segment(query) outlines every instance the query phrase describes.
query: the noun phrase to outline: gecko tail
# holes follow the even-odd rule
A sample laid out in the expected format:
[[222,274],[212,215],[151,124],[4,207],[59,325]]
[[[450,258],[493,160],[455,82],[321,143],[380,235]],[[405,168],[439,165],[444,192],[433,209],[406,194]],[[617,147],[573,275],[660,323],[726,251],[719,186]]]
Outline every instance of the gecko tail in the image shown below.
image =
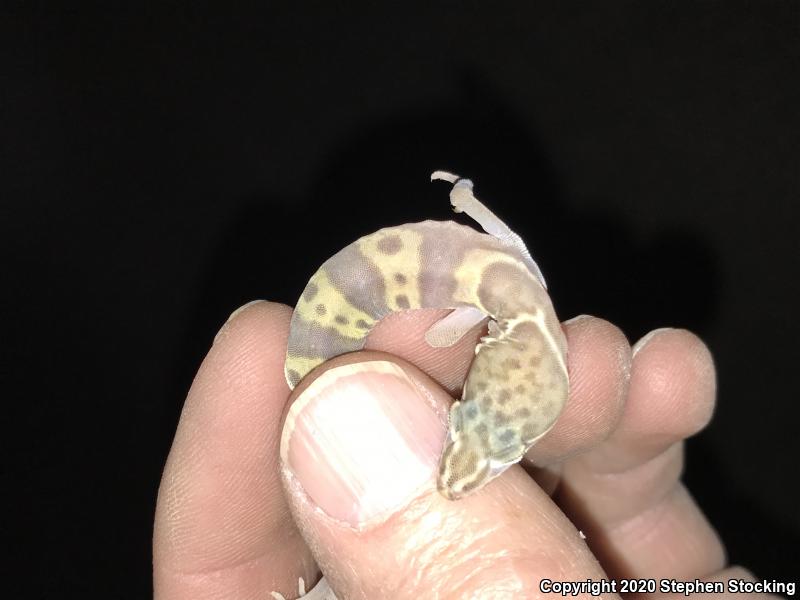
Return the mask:
[[446,181],[454,185],[460,178],[459,176],[449,172],[441,170],[435,170],[431,175],[431,181],[437,180],[441,180]]
[[450,194],[450,200],[455,212],[464,212],[481,226],[484,231],[506,244],[516,249],[522,256],[529,269],[539,281],[546,291],[547,285],[540,268],[534,260],[521,237],[479,200],[474,195],[472,181],[446,171],[436,170],[431,175],[431,181],[438,180],[443,180],[453,184]]

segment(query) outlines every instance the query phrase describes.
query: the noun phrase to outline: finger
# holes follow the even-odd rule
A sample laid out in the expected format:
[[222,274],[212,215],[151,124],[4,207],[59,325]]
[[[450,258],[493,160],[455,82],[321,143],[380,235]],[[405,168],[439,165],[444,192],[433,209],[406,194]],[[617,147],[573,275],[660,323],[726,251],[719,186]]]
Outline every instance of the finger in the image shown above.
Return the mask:
[[[548,493],[552,493],[558,485],[560,465],[566,458],[594,447],[608,437],[621,415],[627,391],[630,366],[630,347],[623,333],[609,322],[587,315],[582,315],[565,322],[563,326],[569,349],[567,359],[570,376],[570,397],[564,410],[552,430],[527,453],[523,463],[526,469]],[[425,342],[424,334],[431,325],[447,314],[447,310],[426,310],[395,313],[379,323],[369,337],[365,348],[386,351],[405,359],[422,369],[454,396],[458,396],[473,358],[475,345],[486,332],[486,325],[478,326],[451,348],[432,348]]]
[[536,465],[557,465],[566,459],[596,446],[609,436],[621,417],[628,388],[631,350],[626,337],[615,325],[590,315],[582,315],[563,323],[568,348],[567,362],[570,381],[570,397],[564,410],[551,431],[529,451],[526,457]]
[[478,492],[456,502],[444,499],[435,489],[435,475],[446,433],[447,409],[452,399],[440,386],[414,366],[382,353],[363,352],[338,357],[312,373],[295,390],[284,428],[281,449],[284,481],[294,516],[324,572],[340,598],[409,598],[518,597],[538,588],[539,579],[557,574],[564,579],[602,578],[603,573],[572,524],[518,465]]
[[365,348],[384,351],[406,360],[419,367],[452,395],[459,395],[475,353],[475,349],[481,336],[486,334],[486,323],[476,326],[451,347],[432,347],[425,340],[425,334],[432,325],[447,315],[451,310],[425,309],[421,310],[396,312],[381,320],[369,335]]
[[167,599],[268,598],[270,590],[296,590],[298,571],[308,582],[316,575],[316,566],[292,522],[279,481],[277,462],[281,418],[289,390],[282,375],[290,308],[261,301],[236,312],[219,333],[193,383],[185,403],[160,486],[155,521],[153,549],[155,598]]
[[558,500],[573,519],[589,536],[589,543],[612,574],[621,577],[694,577],[718,570],[725,564],[724,550],[716,534],[679,480],[683,456],[682,440],[703,428],[711,417],[715,399],[715,380],[713,362],[705,345],[694,334],[681,330],[656,330],[635,346],[628,397],[621,421],[608,440],[593,450],[565,463]]
[[[570,397],[564,410],[553,429],[527,453],[526,460],[539,465],[552,465],[595,446],[609,435],[620,417],[627,391],[630,363],[630,347],[623,333],[611,323],[588,315],[582,315],[564,323],[564,329],[568,344],[568,368],[570,375]],[[485,325],[477,327],[452,347],[434,348],[427,345],[424,338],[425,331],[449,311],[426,310],[395,313],[380,322],[370,334],[365,348],[385,351],[409,361],[429,375],[452,395],[459,395],[473,358],[475,346],[486,331]]]

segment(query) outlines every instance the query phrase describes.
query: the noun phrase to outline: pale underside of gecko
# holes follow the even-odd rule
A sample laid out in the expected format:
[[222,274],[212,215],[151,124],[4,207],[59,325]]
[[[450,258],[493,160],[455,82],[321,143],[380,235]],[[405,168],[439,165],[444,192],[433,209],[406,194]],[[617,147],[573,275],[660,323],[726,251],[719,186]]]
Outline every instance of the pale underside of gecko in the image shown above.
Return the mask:
[[373,325],[392,312],[426,308],[449,308],[455,310],[428,330],[425,340],[432,346],[450,346],[488,316],[488,333],[479,343],[460,398],[450,408],[448,434],[440,462],[437,489],[451,501],[477,490],[517,462],[536,441],[551,429],[567,401],[569,385],[566,364],[566,342],[539,270],[519,236],[475,198],[471,181],[438,170],[431,176],[454,184],[449,196],[456,212],[465,212],[482,226],[486,234],[453,222],[428,221],[385,228],[357,240],[326,261],[311,278],[297,304],[291,321],[285,370],[286,380],[292,389],[310,371],[330,358],[362,348]]

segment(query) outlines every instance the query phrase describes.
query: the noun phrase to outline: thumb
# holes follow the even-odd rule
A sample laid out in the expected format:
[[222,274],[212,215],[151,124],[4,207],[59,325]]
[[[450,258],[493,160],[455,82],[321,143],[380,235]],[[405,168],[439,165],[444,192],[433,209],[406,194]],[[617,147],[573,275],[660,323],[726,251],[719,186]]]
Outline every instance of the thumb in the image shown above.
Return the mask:
[[447,409],[452,400],[441,387],[412,365],[381,353],[365,352],[335,358],[296,389],[286,417],[281,444],[282,475],[293,515],[325,576],[340,598],[491,598],[539,596],[541,579],[572,580],[603,577],[601,569],[574,527],[521,467],[515,466],[485,488],[459,501],[446,500],[437,492],[435,478],[447,426]]

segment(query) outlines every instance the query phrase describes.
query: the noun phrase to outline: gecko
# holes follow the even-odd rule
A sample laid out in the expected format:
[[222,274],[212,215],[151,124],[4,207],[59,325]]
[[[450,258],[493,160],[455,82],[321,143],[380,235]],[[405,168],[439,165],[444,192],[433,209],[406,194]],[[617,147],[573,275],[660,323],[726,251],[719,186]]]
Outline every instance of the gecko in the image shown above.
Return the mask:
[[566,341],[541,272],[521,238],[474,196],[472,181],[445,171],[435,171],[430,178],[451,183],[450,200],[454,211],[465,213],[479,224],[485,233],[454,222],[425,221],[384,228],[358,239],[327,260],[310,279],[296,305],[291,319],[284,372],[289,387],[293,389],[304,376],[331,357],[362,349],[374,324],[393,312],[427,308],[445,308],[453,310],[425,333],[426,343],[436,347],[449,347],[488,317],[488,333],[480,339],[459,400],[450,407],[447,434],[438,469],[437,488],[446,499],[456,500],[478,490],[523,458],[524,454],[553,427],[569,395]]

